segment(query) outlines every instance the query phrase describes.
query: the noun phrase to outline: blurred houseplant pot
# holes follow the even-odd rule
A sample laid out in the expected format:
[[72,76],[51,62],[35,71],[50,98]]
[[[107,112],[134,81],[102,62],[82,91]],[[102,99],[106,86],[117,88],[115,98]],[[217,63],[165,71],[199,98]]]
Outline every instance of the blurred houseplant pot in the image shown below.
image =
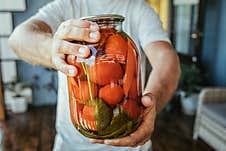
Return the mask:
[[195,64],[194,63],[190,65],[184,64],[182,62],[181,66],[181,70],[182,72],[179,85],[179,91],[181,104],[183,113],[187,115],[194,115],[196,112],[198,101],[198,96],[203,79],[203,76],[198,66]]
[[183,113],[187,115],[194,115],[196,111],[198,102],[198,95],[197,93],[193,93],[186,97],[185,92],[182,91],[180,95],[181,95],[181,100],[180,98]]
[[17,96],[13,96],[13,98],[11,102],[11,109],[13,113],[22,113],[26,112],[28,107],[28,103],[26,99],[26,97],[19,95],[15,95]]
[[21,113],[26,112],[28,107],[28,103],[30,103],[32,99],[32,92],[31,85],[27,83],[23,82],[13,82],[11,83],[6,85],[4,94],[5,98],[6,106],[7,109],[12,111],[14,113]]

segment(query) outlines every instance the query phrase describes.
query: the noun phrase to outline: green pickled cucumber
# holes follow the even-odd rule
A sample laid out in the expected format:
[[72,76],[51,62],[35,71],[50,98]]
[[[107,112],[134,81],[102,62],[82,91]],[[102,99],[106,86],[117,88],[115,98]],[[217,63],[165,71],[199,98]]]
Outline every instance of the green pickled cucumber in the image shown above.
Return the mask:
[[95,115],[96,124],[98,131],[101,131],[105,129],[110,123],[112,119],[113,113],[112,109],[106,104],[105,103],[105,102],[100,99],[99,98],[96,102]]
[[[77,126],[77,129],[84,135],[88,137],[98,139],[102,139],[117,138],[125,136],[129,134],[135,130],[139,125],[140,121],[135,121],[130,118],[123,110],[120,106],[117,106],[118,114],[114,116],[108,126],[103,130],[98,132],[88,131],[79,126]],[[104,112],[101,113],[104,113],[105,111],[105,106],[104,108],[101,102],[97,103],[98,104],[100,103],[101,105],[96,105],[99,106],[99,109],[103,109]],[[102,117],[106,116],[107,115],[102,115]],[[102,121],[101,122],[105,119],[103,119],[98,122]],[[105,127],[105,123],[104,121],[104,125]],[[100,114],[101,112],[97,113]],[[99,117],[100,119],[100,116]]]

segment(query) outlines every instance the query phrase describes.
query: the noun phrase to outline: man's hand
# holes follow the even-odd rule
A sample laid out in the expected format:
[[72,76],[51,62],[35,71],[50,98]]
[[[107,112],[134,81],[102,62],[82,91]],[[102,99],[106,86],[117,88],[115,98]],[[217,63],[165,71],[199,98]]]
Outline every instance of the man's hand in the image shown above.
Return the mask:
[[60,25],[55,34],[53,38],[52,47],[52,62],[56,69],[64,73],[69,76],[74,76],[77,74],[77,70],[75,66],[69,65],[65,62],[65,55],[70,55],[85,58],[89,56],[90,55],[90,51],[88,47],[87,46],[73,43],[69,42],[72,41],[85,41],[90,43],[94,43],[98,41],[100,38],[99,28],[97,24],[95,23],[83,20],[78,20],[72,19],[64,22]]
[[156,114],[156,101],[154,96],[150,93],[146,94],[142,97],[142,103],[146,108],[144,111],[143,121],[136,131],[128,136],[122,138],[114,139],[107,139],[103,140],[93,139],[92,138],[91,143],[98,143],[110,145],[114,146],[129,147],[136,147],[145,144],[149,139],[150,141],[150,137],[154,129],[154,126]]

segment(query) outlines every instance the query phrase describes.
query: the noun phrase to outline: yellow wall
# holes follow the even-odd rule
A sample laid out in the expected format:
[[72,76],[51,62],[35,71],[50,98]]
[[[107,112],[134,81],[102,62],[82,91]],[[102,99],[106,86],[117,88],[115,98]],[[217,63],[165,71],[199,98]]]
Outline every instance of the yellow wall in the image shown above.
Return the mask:
[[161,20],[163,23],[163,28],[167,30],[168,26],[169,9],[169,0],[146,0],[159,15]]

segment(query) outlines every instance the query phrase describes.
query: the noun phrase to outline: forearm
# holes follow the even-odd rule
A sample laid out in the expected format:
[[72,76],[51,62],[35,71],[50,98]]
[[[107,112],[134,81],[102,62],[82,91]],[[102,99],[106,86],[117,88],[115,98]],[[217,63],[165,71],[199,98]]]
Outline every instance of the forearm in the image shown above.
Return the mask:
[[175,52],[171,46],[171,45],[165,42],[165,43],[159,45],[158,43],[149,45],[146,49],[145,51],[152,66],[152,71],[150,75],[145,89],[145,93],[151,92],[156,98],[157,102],[157,112],[161,111],[161,109],[165,106],[172,96],[177,87],[178,82],[180,74],[179,60]]
[[52,68],[54,68],[54,67],[51,61],[51,54],[52,38],[52,34],[50,28],[43,22],[35,20],[31,20],[33,21],[28,21],[20,25],[16,28],[12,34],[9,39],[9,43],[12,48],[19,57],[23,60],[29,63],[36,65],[40,65]]

